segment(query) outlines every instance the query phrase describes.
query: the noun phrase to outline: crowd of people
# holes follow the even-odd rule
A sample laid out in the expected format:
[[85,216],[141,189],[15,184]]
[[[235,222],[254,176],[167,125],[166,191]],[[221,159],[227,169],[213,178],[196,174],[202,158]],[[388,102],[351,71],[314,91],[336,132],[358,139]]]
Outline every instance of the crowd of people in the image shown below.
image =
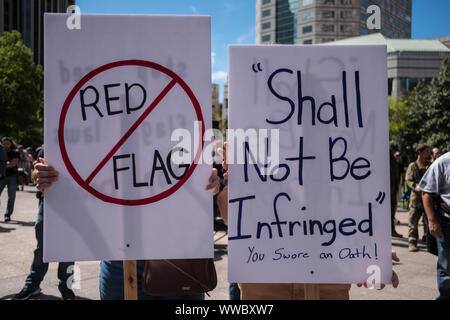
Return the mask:
[[10,222],[12,213],[13,215],[16,193],[19,190],[24,191],[24,186],[33,183],[31,176],[33,168],[33,164],[39,151],[43,146],[39,147],[33,152],[31,147],[25,148],[21,144],[16,145],[11,138],[6,136],[1,139],[0,150],[0,196],[6,186],[7,187],[8,197],[6,209],[4,216],[4,222]]
[[[403,238],[395,229],[396,223],[395,214],[399,198],[398,194],[403,182],[410,191],[409,203],[408,248],[409,252],[417,252],[418,232],[419,219],[423,219],[427,241],[434,238],[438,258],[437,269],[437,286],[440,294],[438,299],[450,300],[450,151],[442,156],[438,148],[433,149],[420,143],[416,148],[417,159],[409,164],[404,172],[398,153],[391,148],[390,155],[392,237]],[[33,178],[40,193],[38,218],[35,225],[37,244],[30,273],[26,279],[24,288],[13,299],[28,299],[41,293],[40,285],[48,268],[48,264],[43,262],[42,257],[43,231],[42,227],[44,214],[43,201],[43,194],[58,178],[58,171],[45,163],[43,149],[36,154],[37,162],[30,158],[28,164],[34,163]],[[277,284],[259,283],[230,284],[230,293],[238,291],[240,299],[304,299],[304,284],[290,283]],[[24,153],[23,148],[14,149],[11,139],[5,137],[1,140],[3,147],[0,151],[0,168],[1,192],[6,185],[15,192],[17,187],[18,171],[21,152],[28,157],[29,153]],[[102,261],[100,271],[100,295],[102,299],[124,299],[123,280],[123,266],[121,261]],[[207,191],[211,189],[217,203],[217,208],[226,223],[228,216],[228,194],[226,152],[219,150],[224,160],[222,164],[223,171],[219,177],[217,168],[213,169],[211,176],[206,186]],[[350,284],[319,284],[319,299],[334,299],[345,300],[349,299]],[[68,280],[73,273],[67,271],[75,262],[65,262],[58,265],[59,288],[63,299],[74,299],[75,295],[71,289]],[[142,291],[140,281],[142,275],[143,261],[137,262],[138,289],[138,299],[178,299],[201,300],[205,298],[203,294],[180,296],[157,297],[151,296]],[[14,196],[8,198],[5,221],[12,215],[14,203]],[[392,285],[396,288],[400,282],[395,271],[392,276]],[[392,255],[393,261],[399,261],[393,250]]]

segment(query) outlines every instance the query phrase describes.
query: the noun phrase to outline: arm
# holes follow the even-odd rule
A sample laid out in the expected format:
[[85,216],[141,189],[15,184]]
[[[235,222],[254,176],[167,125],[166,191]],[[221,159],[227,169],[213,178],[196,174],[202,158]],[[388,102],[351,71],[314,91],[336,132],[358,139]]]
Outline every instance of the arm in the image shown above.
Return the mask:
[[437,216],[434,210],[432,194],[424,192],[422,196],[423,203],[426,215],[428,219],[430,232],[434,237],[438,238],[442,238],[443,236],[442,229]]
[[217,204],[221,215],[225,223],[228,224],[228,185],[224,187],[222,191],[218,196],[217,200]]
[[408,186],[414,191],[419,191],[421,190],[417,189],[418,182],[414,177],[414,163],[411,163],[408,167],[405,177],[405,180]]
[[17,158],[13,158],[12,160],[7,162],[7,168],[12,168],[16,166],[17,166],[18,162],[19,159]]

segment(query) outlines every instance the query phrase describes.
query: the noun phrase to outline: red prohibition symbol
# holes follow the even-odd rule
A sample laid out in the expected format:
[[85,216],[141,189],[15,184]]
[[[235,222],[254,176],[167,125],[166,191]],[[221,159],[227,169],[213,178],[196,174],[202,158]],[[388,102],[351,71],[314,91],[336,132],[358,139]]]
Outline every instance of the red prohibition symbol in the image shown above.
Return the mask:
[[[169,69],[153,62],[142,60],[123,60],[106,64],[98,68],[93,70],[86,75],[76,84],[67,97],[63,105],[59,121],[58,138],[61,154],[67,169],[74,180],[84,189],[96,197],[106,202],[122,205],[127,205],[131,206],[144,205],[159,201],[173,194],[187,181],[194,171],[200,158],[204,143],[203,138],[205,130],[204,121],[200,106],[194,94],[187,84],[175,73]],[[160,193],[150,197],[139,199],[122,199],[109,196],[102,193],[91,186],[90,184],[95,177],[111,158],[139,126],[157,106],[174,86],[178,84],[182,88],[189,98],[195,111],[197,119],[201,124],[201,130],[199,137],[198,148],[194,159],[185,175],[178,182],[168,189]],[[162,72],[172,79],[156,98],[144,111],[138,119],[128,130],[115,145],[112,149],[94,169],[87,179],[83,179],[75,169],[68,155],[64,138],[64,131],[66,118],[68,110],[74,98],[81,88],[90,80],[97,75],[105,71],[124,66],[136,66],[153,69]]]

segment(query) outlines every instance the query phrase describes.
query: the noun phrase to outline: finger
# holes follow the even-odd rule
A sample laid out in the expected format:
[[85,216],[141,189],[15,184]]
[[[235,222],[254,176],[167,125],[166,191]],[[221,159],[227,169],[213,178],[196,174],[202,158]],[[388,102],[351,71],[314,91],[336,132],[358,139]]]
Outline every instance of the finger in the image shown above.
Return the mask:
[[42,182],[44,183],[40,182],[42,183],[38,183],[37,182],[36,187],[39,191],[43,192],[53,184],[48,182]]
[[208,184],[205,188],[207,190],[209,190],[218,187],[216,186],[220,186],[221,185],[217,182],[215,181],[213,182]]
[[224,179],[228,179],[228,173],[224,173],[224,176],[223,174]]
[[217,178],[218,178],[217,172],[218,173],[216,168],[214,168],[213,167],[212,172],[210,176],[208,181],[211,183],[212,182]]

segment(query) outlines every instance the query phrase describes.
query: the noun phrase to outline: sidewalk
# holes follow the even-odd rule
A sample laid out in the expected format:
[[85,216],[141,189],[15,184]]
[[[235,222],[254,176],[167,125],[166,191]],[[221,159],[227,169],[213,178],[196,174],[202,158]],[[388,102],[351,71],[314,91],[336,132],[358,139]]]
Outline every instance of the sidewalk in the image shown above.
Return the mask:
[[[38,201],[35,197],[35,187],[25,187],[25,191],[17,191],[15,210],[10,223],[3,223],[3,216],[7,199],[7,193],[5,188],[0,198],[0,299],[9,299],[22,289],[31,264],[36,243],[34,232],[34,222],[36,218]],[[401,261],[394,265],[394,269],[400,276],[400,286],[396,290],[389,286],[380,291],[352,286],[349,297],[353,300],[365,299],[374,300],[386,299],[391,300],[407,300],[411,299],[426,300],[434,300],[438,294],[436,287],[436,265],[437,257],[427,253],[424,244],[419,244],[420,251],[415,253],[408,252],[406,239],[408,214],[407,210],[399,209],[397,216],[401,223],[397,227],[397,231],[404,235],[403,239],[393,240],[393,247]],[[228,300],[227,263],[227,243],[226,236],[222,232],[215,235],[215,259],[218,278],[218,286],[206,299],[215,299]],[[94,262],[80,262],[75,265],[80,266],[81,276],[80,289],[74,289],[75,293],[79,299],[99,299],[99,261]],[[47,274],[41,285],[42,293],[37,299],[61,299],[57,286],[57,263],[51,263]],[[420,224],[420,238],[422,235],[422,228]]]

